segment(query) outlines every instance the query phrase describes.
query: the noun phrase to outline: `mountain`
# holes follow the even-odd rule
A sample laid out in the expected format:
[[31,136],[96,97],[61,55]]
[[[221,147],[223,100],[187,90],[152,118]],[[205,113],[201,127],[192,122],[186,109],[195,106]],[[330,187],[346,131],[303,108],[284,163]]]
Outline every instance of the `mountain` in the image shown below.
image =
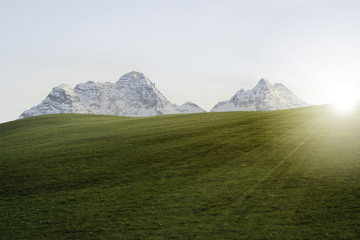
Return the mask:
[[238,111],[261,111],[276,110],[293,108],[302,107],[307,105],[307,103],[299,98],[286,87],[280,83],[275,83],[273,86],[267,79],[261,79],[255,87],[250,90],[241,89],[228,101],[222,101],[217,104],[212,108],[211,112]]
[[176,105],[175,106],[180,113],[188,114],[189,113],[197,113],[206,112],[206,111],[194,103],[190,102],[186,102],[186,103],[180,106]]
[[40,115],[62,113],[82,113],[140,117],[169,114],[204,112],[204,110],[197,105],[193,103],[188,102],[180,106],[173,104],[168,100],[163,95],[147,77],[142,73],[133,71],[124,75],[115,83],[108,82],[104,83],[89,81],[85,83],[80,83],[73,88],[69,85],[63,84],[52,89],[48,96],[38,105],[22,113],[19,118],[23,118]]

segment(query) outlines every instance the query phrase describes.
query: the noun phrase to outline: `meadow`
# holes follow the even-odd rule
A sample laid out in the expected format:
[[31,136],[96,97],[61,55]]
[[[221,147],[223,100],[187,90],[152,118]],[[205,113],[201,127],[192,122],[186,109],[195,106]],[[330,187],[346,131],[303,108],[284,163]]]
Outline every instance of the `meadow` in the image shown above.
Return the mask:
[[263,112],[234,112],[170,115],[142,118],[90,115],[64,114],[39,116],[0,124],[0,239],[360,239],[360,110],[344,115],[334,112],[330,106],[325,105],[286,110]]

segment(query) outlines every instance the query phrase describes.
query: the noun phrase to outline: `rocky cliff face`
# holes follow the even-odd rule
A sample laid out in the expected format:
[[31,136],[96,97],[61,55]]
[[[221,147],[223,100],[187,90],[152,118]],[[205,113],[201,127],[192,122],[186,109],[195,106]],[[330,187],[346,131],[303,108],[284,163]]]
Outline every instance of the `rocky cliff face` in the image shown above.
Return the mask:
[[204,112],[204,110],[195,104],[189,102],[179,106],[173,104],[165,98],[162,94],[148,78],[144,74],[137,72],[131,72],[124,75],[115,83],[106,82],[102,83],[90,81],[76,85],[75,88],[64,84],[54,88],[45,99],[38,105],[22,113],[19,118],[23,118],[40,115],[62,113],[83,113],[126,116],[134,116],[139,117],[169,114],[187,113]]
[[250,90],[241,89],[228,101],[224,101],[220,102],[214,106],[211,112],[238,111],[261,111],[276,110],[292,108],[307,106],[307,103],[300,99],[281,83],[275,83],[273,86],[267,79],[261,79],[255,87]]

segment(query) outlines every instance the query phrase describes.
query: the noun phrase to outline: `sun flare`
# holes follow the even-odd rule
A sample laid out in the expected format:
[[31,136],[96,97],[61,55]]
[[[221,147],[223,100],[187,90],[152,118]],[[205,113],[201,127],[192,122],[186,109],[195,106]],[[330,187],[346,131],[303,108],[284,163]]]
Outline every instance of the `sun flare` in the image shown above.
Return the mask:
[[349,83],[350,84],[346,84],[346,88],[345,85],[339,85],[333,86],[329,92],[329,96],[331,100],[332,105],[335,112],[342,114],[349,114],[355,111],[357,101],[357,97],[356,93],[355,88],[351,88],[347,87],[350,85],[354,85]]
[[333,105],[335,110],[338,112],[343,113],[352,113],[350,112],[354,111],[356,103],[355,100],[351,99],[343,99],[343,100],[335,102]]

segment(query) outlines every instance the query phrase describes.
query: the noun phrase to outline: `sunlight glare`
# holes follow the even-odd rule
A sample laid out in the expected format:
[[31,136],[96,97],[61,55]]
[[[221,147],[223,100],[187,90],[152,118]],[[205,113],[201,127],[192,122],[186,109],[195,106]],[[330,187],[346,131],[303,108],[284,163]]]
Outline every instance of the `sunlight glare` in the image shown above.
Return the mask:
[[[335,99],[334,97],[333,106],[334,110],[338,113],[345,114],[349,114],[353,112],[355,110],[356,106],[356,99],[355,95],[353,91],[349,89],[345,89],[347,90],[338,91],[338,93],[337,97]],[[343,94],[338,94],[340,93],[342,93]]]
[[350,113],[354,110],[355,106],[355,100],[353,99],[343,99],[338,101],[333,104],[335,111],[341,113]]

